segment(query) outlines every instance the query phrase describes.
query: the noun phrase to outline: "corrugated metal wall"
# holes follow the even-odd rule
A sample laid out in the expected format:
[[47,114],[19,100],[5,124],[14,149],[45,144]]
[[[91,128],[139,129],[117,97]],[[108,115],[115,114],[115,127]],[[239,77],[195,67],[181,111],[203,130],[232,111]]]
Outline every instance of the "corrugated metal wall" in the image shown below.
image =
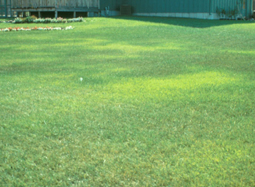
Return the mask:
[[119,11],[120,10],[120,6],[125,3],[122,3],[122,0],[100,0],[100,7],[102,10],[106,9],[104,8],[109,6],[110,8],[110,10],[115,10]]
[[216,7],[225,9],[226,12],[233,11],[231,10],[238,9],[244,16],[249,17],[253,12],[253,0],[220,0],[213,0],[213,10],[214,14],[216,11]]
[[[154,13],[165,13],[169,12],[176,13],[205,13],[210,11],[210,8],[212,12],[216,13],[216,7],[223,8],[226,10],[232,10],[236,8],[236,6],[242,7],[244,6],[240,6],[241,2],[240,0],[128,0],[128,4],[132,5],[133,7],[133,11],[136,13],[149,13],[147,12]],[[246,5],[251,0],[246,0]]]
[[204,12],[208,12],[209,10],[209,0],[129,0],[128,4],[132,5],[134,13],[170,13],[168,12],[174,13],[178,13],[182,12],[189,13]]
[[[216,13],[217,8],[226,10],[226,12],[231,11],[238,7],[243,14],[247,16],[252,14],[253,6],[253,0],[105,0],[101,0],[101,8],[104,9],[104,7],[109,6],[111,10],[119,10],[119,6],[122,4],[128,4],[132,6],[133,13]],[[240,2],[244,1],[244,4]]]
[[243,7],[244,9],[243,3],[239,0],[213,0],[212,5],[213,12],[216,13],[216,9],[219,8],[219,9],[223,9],[227,12],[231,11],[237,8],[241,11],[243,11]]

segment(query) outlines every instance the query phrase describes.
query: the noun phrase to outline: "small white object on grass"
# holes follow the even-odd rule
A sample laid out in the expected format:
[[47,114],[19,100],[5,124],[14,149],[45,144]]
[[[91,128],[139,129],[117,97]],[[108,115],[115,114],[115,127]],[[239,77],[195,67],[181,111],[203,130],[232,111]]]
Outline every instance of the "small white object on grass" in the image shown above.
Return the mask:
[[80,81],[83,81],[83,79],[84,78],[80,77]]
[[74,28],[71,26],[67,27],[65,27],[65,30],[69,30]]

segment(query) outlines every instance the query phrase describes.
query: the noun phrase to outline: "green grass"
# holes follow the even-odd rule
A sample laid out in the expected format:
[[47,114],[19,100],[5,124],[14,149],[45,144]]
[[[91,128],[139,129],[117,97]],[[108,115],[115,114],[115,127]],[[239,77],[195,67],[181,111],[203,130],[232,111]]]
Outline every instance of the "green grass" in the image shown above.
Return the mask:
[[[186,186],[255,186],[255,97],[255,43],[254,36],[255,24],[250,22],[236,21],[218,21],[183,19],[131,17],[117,18],[88,18],[86,23],[67,24],[74,26],[74,30],[62,31],[0,32],[0,186]],[[0,24],[1,28],[18,25]],[[29,23],[21,26],[36,26]]]

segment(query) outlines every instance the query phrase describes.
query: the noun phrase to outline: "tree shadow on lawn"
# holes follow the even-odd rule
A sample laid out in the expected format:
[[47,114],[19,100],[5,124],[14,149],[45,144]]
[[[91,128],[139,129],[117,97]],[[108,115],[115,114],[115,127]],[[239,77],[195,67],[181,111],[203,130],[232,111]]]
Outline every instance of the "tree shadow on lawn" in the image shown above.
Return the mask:
[[[0,67],[0,74],[7,75],[32,75],[38,77],[45,75],[52,75],[57,79],[58,76],[64,77],[66,75],[71,75],[72,79],[86,78],[88,84],[107,84],[111,82],[117,82],[123,79],[150,77],[155,78],[173,77],[178,75],[193,74],[206,71],[226,71],[234,73],[251,73],[254,68],[254,64],[252,63],[253,55],[248,58],[246,54],[241,55],[233,54],[236,52],[222,52],[209,55],[203,52],[198,53],[194,53],[188,49],[182,47],[170,48],[157,48],[153,50],[149,48],[144,48],[132,42],[115,46],[115,41],[108,41],[109,46],[105,46],[105,40],[102,47],[100,42],[90,46],[90,49],[86,49],[86,56],[83,50],[74,51],[69,48],[64,48],[55,53],[58,46],[51,51],[47,51],[48,45],[39,48],[41,50],[34,51],[31,55],[30,51],[24,51],[24,49],[16,49],[16,52],[27,58],[23,59],[13,59],[11,51],[6,64]],[[244,58],[245,62],[241,63]],[[130,54],[130,47],[132,49]]]
[[198,63],[189,63],[182,61],[178,63],[167,62],[149,63],[148,64],[135,61],[128,63],[124,63],[120,64],[118,59],[112,60],[106,63],[103,59],[93,65],[89,63],[78,62],[72,65],[62,62],[55,63],[54,66],[50,65],[54,62],[41,63],[43,62],[36,63],[30,62],[22,64],[17,63],[0,68],[0,73],[5,72],[1,75],[20,77],[30,77],[29,80],[25,79],[26,81],[39,83],[46,80],[51,85],[65,86],[69,84],[80,83],[78,78],[83,77],[84,82],[80,85],[98,85],[105,86],[109,84],[117,84],[131,80],[142,80],[143,78],[147,80],[163,80],[174,79],[180,77],[201,75],[206,75],[206,73],[217,72],[220,74],[232,74],[230,69],[222,66],[220,68],[215,65],[203,64],[202,62]]
[[179,26],[185,27],[200,28],[207,28],[212,27],[229,25],[238,24],[251,24],[255,23],[250,21],[236,20],[208,20],[198,19],[186,18],[182,18],[162,17],[152,17],[136,16],[132,16],[128,17],[124,16],[118,16],[116,17],[111,17],[111,19],[118,19],[134,21],[150,22],[160,24],[165,24]]
[[[113,56],[122,52],[116,49],[111,51],[110,58],[104,58],[94,59],[94,56],[99,52],[94,51],[87,55],[86,58],[82,58],[66,57],[64,61],[63,58],[54,58],[54,54],[50,54],[47,60],[37,61],[44,58],[44,53],[34,53],[35,56],[40,58],[32,58],[17,62],[4,65],[0,67],[0,73],[7,76],[25,74],[41,76],[42,75],[61,75],[69,75],[86,78],[88,82],[86,83],[97,84],[107,84],[112,81],[117,81],[123,78],[127,79],[147,77],[162,78],[171,76],[176,76],[188,74],[194,74],[206,71],[225,71],[235,73],[241,73],[250,74],[253,70],[254,65],[249,60],[240,64],[239,62],[242,60],[243,56],[233,56],[231,52],[227,55],[224,53],[221,54],[221,61],[215,62],[213,56],[204,56],[200,53],[201,59],[195,54],[190,55],[190,61],[183,57],[170,56],[166,59],[158,59],[156,61],[149,56],[145,58],[143,53],[133,57],[129,56],[124,61],[122,56]],[[157,51],[150,53],[156,55]],[[103,49],[99,50],[103,52]]]

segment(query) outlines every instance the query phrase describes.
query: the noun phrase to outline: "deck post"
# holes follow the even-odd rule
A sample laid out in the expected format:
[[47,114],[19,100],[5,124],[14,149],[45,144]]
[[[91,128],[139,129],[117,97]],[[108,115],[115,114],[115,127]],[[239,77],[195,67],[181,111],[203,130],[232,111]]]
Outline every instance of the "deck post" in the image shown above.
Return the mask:
[[13,12],[11,6],[12,8],[12,1],[10,0],[9,4],[9,8],[11,9],[9,9],[10,13],[10,17],[13,17]]
[[38,11],[38,17],[41,18],[41,13],[42,12]]
[[8,5],[7,7],[7,0],[4,1],[5,11],[5,15],[6,19],[8,16],[7,13],[8,15],[7,9]]
[[74,11],[73,16],[73,18],[76,18],[76,11]]
[[58,16],[57,6],[58,8],[57,0],[55,0],[55,16],[56,20]]

